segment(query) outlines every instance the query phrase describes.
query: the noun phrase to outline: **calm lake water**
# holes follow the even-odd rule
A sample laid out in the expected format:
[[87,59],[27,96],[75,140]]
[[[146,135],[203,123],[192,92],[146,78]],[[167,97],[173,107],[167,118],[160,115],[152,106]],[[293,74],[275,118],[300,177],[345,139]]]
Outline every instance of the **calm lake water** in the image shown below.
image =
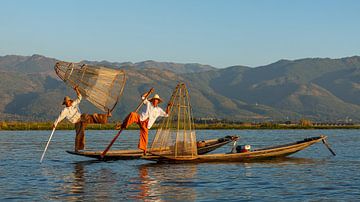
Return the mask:
[[[197,132],[198,140],[222,137],[228,135],[237,135],[241,137],[240,144],[250,144],[254,147],[282,144],[321,134],[329,136],[328,141],[337,154],[334,158],[323,144],[316,144],[285,159],[254,163],[214,163],[192,164],[158,164],[142,160],[101,162],[83,157],[67,154],[64,150],[73,150],[74,131],[56,131],[42,164],[38,163],[51,131],[0,131],[0,201],[7,200],[23,201],[28,200],[34,201],[53,200],[67,201],[78,200],[103,201],[125,200],[140,201],[208,201],[229,200],[238,201],[242,200],[269,201],[287,200],[292,201],[360,201],[360,130],[205,130]],[[117,132],[116,131],[87,131],[87,149],[103,150]],[[137,145],[138,131],[125,131],[114,145],[112,149],[135,149]],[[227,145],[212,153],[221,153],[230,151],[231,146]],[[151,131],[152,138],[155,131]]]

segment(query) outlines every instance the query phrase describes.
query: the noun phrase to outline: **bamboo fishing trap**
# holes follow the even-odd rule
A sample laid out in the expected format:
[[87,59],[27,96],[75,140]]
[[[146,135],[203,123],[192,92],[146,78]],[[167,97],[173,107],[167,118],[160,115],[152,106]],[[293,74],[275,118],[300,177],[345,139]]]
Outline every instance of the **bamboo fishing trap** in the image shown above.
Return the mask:
[[98,108],[104,112],[113,111],[119,100],[121,96],[126,82],[126,78],[125,73],[123,70],[91,65],[77,63],[73,63],[60,61],[55,64],[54,68],[57,75],[68,85],[72,87],[78,86],[81,95]]
[[150,150],[152,154],[163,157],[168,159],[181,160],[191,160],[197,158],[197,152],[196,137],[192,112],[189,95],[188,91],[184,83],[179,83],[176,87],[170,99],[169,103],[171,107],[168,114],[169,116],[163,119],[152,143],[151,150]]

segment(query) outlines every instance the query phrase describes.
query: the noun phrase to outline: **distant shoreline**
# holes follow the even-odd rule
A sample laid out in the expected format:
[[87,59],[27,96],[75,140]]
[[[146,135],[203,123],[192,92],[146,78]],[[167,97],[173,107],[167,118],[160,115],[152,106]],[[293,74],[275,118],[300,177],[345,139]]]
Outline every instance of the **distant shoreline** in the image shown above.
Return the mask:
[[[195,126],[196,129],[207,130],[229,130],[233,129],[240,130],[262,130],[266,129],[270,130],[275,129],[283,130],[294,129],[360,129],[360,124],[354,124],[350,125],[342,124],[316,125],[285,124],[264,123],[248,124],[222,123],[212,123],[210,124],[196,123]],[[52,122],[0,122],[0,131],[26,130],[51,130]],[[115,123],[111,123],[107,124],[90,124],[87,126],[87,130],[115,130]],[[74,124],[70,123],[62,123],[58,125],[57,130],[74,130]],[[136,130],[139,128],[135,123],[128,128],[130,130]],[[151,129],[157,129],[157,124]]]

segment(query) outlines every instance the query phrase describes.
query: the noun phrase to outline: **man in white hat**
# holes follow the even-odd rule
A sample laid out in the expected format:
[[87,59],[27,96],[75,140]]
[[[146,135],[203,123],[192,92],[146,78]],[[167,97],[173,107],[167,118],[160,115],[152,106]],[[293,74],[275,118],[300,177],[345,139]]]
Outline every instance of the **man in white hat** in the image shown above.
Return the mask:
[[64,118],[67,118],[70,122],[75,124],[76,135],[75,140],[75,151],[82,150],[84,149],[85,145],[85,129],[87,124],[92,123],[97,123],[106,124],[108,119],[111,115],[110,111],[106,114],[99,114],[95,113],[91,115],[87,114],[81,114],[79,107],[80,102],[82,98],[82,97],[79,91],[78,87],[74,87],[74,89],[77,95],[77,99],[76,100],[72,100],[69,96],[64,97],[64,100],[62,104],[66,106],[61,112],[59,116],[55,121],[53,125],[54,129],[60,121],[61,122]]
[[145,99],[146,94],[145,93],[142,97],[143,101],[144,99],[143,104],[146,105],[146,111],[142,112],[140,116],[137,112],[131,112],[125,119],[121,126],[121,130],[126,128],[130,125],[134,123],[137,123],[140,127],[140,136],[139,141],[138,148],[144,151],[144,156],[146,153],[148,141],[148,131],[152,126],[155,122],[158,117],[167,117],[170,107],[170,105],[168,105],[165,111],[157,105],[162,102],[162,100],[158,94],[155,94],[153,98],[149,99],[150,100]]

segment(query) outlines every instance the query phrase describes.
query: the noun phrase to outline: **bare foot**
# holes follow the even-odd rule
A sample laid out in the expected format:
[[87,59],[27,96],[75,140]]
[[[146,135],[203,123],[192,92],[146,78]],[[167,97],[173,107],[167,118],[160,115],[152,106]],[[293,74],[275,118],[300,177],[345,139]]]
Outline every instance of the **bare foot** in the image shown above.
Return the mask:
[[108,117],[112,117],[112,115],[110,111],[111,110],[108,110],[107,115]]

